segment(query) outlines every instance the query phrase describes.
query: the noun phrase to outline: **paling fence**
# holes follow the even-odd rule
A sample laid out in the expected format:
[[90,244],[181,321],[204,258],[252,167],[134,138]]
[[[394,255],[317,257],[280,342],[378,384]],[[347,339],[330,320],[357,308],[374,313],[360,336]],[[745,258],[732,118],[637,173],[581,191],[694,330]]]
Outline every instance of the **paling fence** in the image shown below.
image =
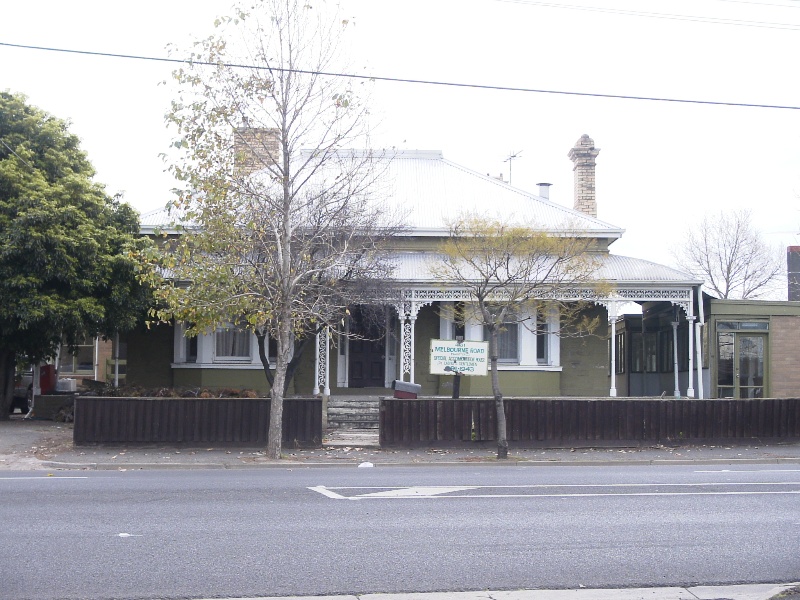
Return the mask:
[[[505,398],[508,441],[518,447],[532,446],[615,445],[709,440],[782,439],[800,438],[800,399],[714,399],[708,400],[645,398],[608,399],[604,398]],[[382,446],[423,445],[467,445],[477,442],[490,442],[496,440],[496,415],[494,399],[444,399],[440,398],[406,399],[382,398],[380,405],[380,441]]]
[[[73,440],[76,445],[113,444],[169,444],[173,445],[266,446],[270,412],[270,400],[266,398],[147,398],[77,396],[75,400]],[[319,447],[322,443],[322,400],[318,398],[292,398],[284,400],[282,442],[285,447]]]

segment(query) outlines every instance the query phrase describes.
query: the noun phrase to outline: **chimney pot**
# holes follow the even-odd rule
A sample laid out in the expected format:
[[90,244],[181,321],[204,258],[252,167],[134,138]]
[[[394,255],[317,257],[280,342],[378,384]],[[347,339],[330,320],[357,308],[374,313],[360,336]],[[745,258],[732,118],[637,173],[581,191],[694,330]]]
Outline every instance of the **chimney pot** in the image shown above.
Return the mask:
[[550,183],[538,183],[538,195],[543,198],[549,199],[549,191],[552,184]]

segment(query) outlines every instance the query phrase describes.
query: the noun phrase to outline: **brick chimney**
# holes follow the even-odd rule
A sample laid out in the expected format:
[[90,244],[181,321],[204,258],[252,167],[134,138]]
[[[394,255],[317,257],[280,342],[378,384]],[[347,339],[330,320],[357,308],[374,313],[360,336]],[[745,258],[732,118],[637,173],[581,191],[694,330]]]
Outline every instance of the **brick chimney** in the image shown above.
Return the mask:
[[597,207],[595,193],[595,160],[600,150],[595,148],[594,141],[585,133],[577,142],[575,146],[569,151],[568,156],[574,163],[574,209],[593,217],[597,217]]
[[253,128],[246,125],[234,129],[234,163],[239,171],[246,176],[264,168],[269,164],[278,161],[280,156],[280,149],[278,141],[278,130],[269,128]]
[[787,251],[788,292],[788,301],[800,301],[800,246],[788,246]]

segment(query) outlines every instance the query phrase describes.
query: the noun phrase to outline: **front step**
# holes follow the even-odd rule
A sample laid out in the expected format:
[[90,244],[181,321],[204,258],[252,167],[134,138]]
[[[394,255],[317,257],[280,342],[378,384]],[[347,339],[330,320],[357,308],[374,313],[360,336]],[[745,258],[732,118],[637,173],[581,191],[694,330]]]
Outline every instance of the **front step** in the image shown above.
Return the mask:
[[327,420],[329,429],[347,430],[358,429],[377,430],[379,426],[379,398],[367,396],[333,396],[328,399],[327,412]]
[[331,430],[327,432],[323,441],[324,447],[372,447],[376,448],[380,446],[379,441],[379,434],[377,430],[369,429],[349,429]]

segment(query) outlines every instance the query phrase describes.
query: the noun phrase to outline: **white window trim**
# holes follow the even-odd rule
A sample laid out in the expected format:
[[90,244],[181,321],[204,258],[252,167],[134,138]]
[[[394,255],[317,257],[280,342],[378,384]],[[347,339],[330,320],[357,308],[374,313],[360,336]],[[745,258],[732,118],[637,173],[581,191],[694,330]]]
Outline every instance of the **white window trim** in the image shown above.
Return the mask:
[[[254,333],[250,333],[250,357],[217,357],[215,352],[216,340],[216,330],[210,333],[197,335],[197,357],[195,362],[186,362],[186,341],[185,332],[187,327],[186,323],[178,323],[174,329],[174,361],[171,366],[176,369],[263,369],[258,353],[258,341]],[[274,361],[270,361],[270,367],[274,368]]]

